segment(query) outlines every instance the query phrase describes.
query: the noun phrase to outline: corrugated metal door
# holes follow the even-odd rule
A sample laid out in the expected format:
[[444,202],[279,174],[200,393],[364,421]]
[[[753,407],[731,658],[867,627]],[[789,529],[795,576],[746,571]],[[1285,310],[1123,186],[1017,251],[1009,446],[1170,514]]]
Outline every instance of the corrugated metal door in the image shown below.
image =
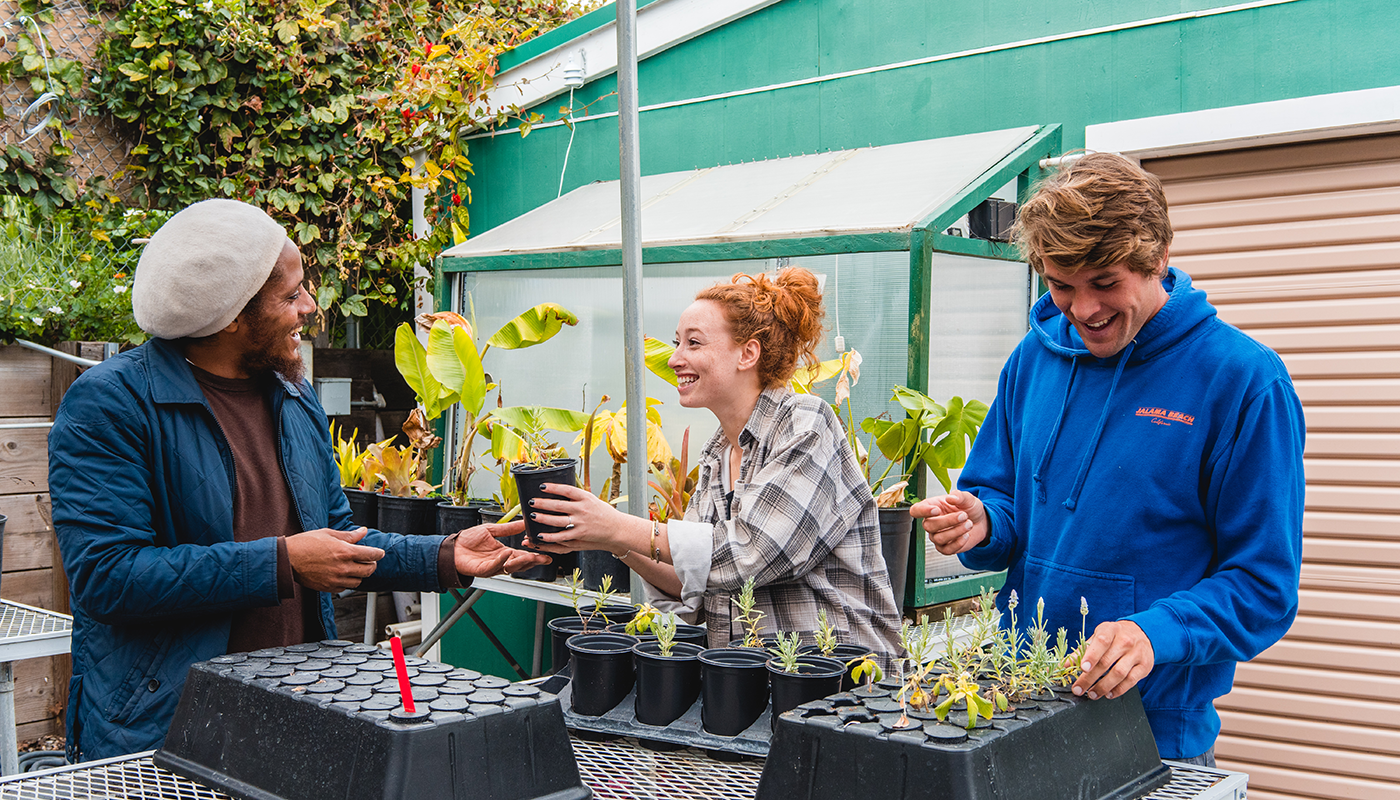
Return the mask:
[[1288,636],[1252,662],[1240,665],[1232,693],[1216,702],[1225,726],[1216,751],[1222,768],[1249,772],[1251,798],[1400,799],[1400,135],[1387,135],[1143,161],[1144,166],[1164,179],[1176,234],[1171,261],[1204,289],[1223,317],[1279,353],[1288,366],[1305,409],[1308,427],[1305,463],[1307,486],[1300,613]]

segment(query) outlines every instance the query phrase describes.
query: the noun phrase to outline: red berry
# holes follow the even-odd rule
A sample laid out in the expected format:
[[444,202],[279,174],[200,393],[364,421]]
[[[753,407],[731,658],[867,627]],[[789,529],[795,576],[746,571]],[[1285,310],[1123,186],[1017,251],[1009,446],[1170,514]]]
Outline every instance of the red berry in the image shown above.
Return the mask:
[[459,194],[454,192],[451,198],[453,206],[460,206],[461,198]]
[[416,77],[419,73],[422,67],[418,64],[413,64],[411,67],[411,71],[412,75]]

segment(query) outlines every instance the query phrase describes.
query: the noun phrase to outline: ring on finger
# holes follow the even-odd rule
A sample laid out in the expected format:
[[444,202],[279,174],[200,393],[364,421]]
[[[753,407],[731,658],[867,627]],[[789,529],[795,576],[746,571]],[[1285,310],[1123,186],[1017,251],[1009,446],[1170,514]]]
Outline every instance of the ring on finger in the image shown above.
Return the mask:
[[565,518],[566,522],[565,529],[572,529],[574,526],[571,519],[571,516],[566,515]]

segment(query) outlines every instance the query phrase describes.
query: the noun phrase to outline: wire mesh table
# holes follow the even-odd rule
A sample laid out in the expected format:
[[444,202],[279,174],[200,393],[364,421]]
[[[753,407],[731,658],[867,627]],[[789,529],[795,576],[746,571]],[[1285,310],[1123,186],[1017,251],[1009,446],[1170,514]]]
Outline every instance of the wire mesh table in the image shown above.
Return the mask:
[[9,601],[0,601],[0,774],[15,775],[18,771],[13,665],[14,661],[68,653],[71,649],[72,618],[66,615]]
[[[605,742],[574,740],[573,747],[583,779],[598,800],[744,800],[755,796],[762,769],[762,761],[718,762],[698,751],[653,752],[628,739]],[[149,752],[0,780],[0,800],[113,800],[134,797],[140,800],[230,800],[225,795],[153,766]],[[1172,769],[1171,782],[1148,795],[1144,800],[1245,800],[1246,775],[1167,762]]]

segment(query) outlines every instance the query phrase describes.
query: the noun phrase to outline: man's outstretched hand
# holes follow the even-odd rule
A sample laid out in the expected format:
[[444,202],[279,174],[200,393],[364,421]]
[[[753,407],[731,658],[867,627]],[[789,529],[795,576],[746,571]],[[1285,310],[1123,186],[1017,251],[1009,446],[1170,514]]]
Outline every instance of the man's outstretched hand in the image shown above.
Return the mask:
[[955,491],[949,494],[923,500],[911,507],[910,512],[914,517],[923,519],[923,527],[939,552],[945,555],[952,555],[970,550],[987,538],[989,530],[985,508],[977,497],[965,491]]
[[383,549],[356,544],[368,533],[364,526],[350,532],[321,529],[307,531],[286,537],[285,542],[294,580],[303,586],[316,591],[335,592],[358,587],[363,579],[372,575],[376,568],[376,562],[385,556]]
[[499,542],[498,538],[521,534],[525,531],[524,521],[517,520],[509,523],[501,524],[488,523],[460,531],[455,541],[454,556],[455,567],[459,574],[475,577],[486,577],[502,574],[509,574],[548,563],[551,559],[547,554],[533,553],[508,547]]

